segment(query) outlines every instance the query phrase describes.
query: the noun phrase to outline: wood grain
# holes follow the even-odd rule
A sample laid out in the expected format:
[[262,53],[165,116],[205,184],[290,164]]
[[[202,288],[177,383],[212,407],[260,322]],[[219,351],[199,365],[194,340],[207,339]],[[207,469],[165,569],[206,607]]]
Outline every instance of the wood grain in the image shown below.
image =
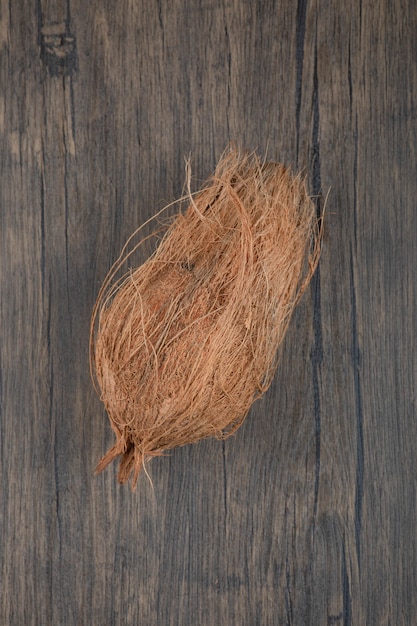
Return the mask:
[[[314,625],[412,625],[417,623],[416,461],[417,451],[416,386],[417,146],[417,8],[406,0],[340,3],[335,1],[189,0],[128,1],[24,0],[0,4],[0,284],[0,442],[1,494],[0,623],[13,625]],[[88,364],[88,339],[91,310],[101,282],[130,232],[157,210],[180,195],[184,180],[184,158],[191,154],[195,188],[207,177],[229,140],[305,170],[321,211],[328,191],[324,248],[319,271],[292,319],[274,384],[235,436],[223,443],[209,440],[179,450],[150,464],[152,487],[144,475],[134,493],[116,483],[116,466],[95,477],[93,468],[114,437],[100,402],[92,390]]]

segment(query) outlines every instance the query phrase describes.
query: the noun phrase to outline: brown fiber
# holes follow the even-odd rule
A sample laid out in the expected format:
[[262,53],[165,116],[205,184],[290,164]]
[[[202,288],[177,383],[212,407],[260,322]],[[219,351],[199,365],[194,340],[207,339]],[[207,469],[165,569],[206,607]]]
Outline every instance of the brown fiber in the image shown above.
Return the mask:
[[101,471],[116,457],[121,456],[119,482],[125,482],[133,471],[133,485],[148,458],[162,454],[167,450],[213,436],[222,439],[233,433],[242,423],[251,405],[270,385],[277,364],[277,349],[283,338],[294,308],[317,266],[320,250],[320,227],[315,214],[315,207],[307,193],[304,179],[280,164],[262,161],[255,155],[229,149],[222,157],[212,177],[196,195],[188,194],[188,208],[176,216],[164,233],[156,250],[144,263],[119,279],[114,279],[128,255],[124,251],[104,282],[94,309],[91,330],[91,366],[116,437],[116,443],[99,462],[97,471]]

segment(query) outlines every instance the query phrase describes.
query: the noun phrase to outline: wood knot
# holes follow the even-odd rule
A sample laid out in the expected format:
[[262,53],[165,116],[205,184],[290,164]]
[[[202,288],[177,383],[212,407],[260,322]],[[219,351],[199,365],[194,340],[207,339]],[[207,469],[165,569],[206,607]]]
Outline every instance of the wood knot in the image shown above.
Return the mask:
[[41,32],[41,59],[50,76],[71,76],[78,70],[76,44],[76,38],[69,30],[65,23],[52,23],[42,27]]

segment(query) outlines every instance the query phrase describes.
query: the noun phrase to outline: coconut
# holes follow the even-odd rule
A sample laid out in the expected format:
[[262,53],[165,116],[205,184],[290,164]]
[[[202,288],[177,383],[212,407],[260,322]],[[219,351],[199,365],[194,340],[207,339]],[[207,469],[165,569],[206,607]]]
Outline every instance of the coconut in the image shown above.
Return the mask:
[[230,149],[221,158],[214,173],[197,194],[187,194],[187,205],[183,199],[178,213],[166,227],[155,250],[143,264],[115,279],[129,253],[124,249],[102,286],[92,315],[90,355],[93,376],[116,437],[116,442],[100,461],[96,469],[100,471],[120,455],[119,481],[124,484],[132,473],[134,485],[147,460],[171,449],[212,436],[224,440],[241,425],[253,402],[268,389],[276,370],[278,351],[295,307],[319,261],[321,229],[314,204],[307,193],[305,179],[280,163],[262,161],[257,155]]

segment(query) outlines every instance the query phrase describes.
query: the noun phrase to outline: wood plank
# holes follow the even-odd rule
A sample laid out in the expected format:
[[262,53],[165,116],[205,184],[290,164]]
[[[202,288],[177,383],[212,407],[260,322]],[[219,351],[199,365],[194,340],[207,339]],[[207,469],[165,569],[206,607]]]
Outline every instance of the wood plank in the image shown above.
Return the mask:
[[[210,2],[95,2],[44,0],[0,4],[0,329],[0,478],[0,624],[175,624],[414,625],[417,619],[416,469],[416,279],[416,89],[417,9],[404,1],[353,2],[342,8],[333,0]],[[233,438],[185,447],[149,464],[152,485],[143,475],[135,492],[116,483],[116,465],[95,477],[93,467],[114,439],[103,409],[92,388],[87,361],[90,312],[104,276],[129,234],[158,209],[182,194],[185,157],[192,156],[194,189],[208,176],[229,140],[305,170],[320,212],[329,189],[321,266],[292,319],[274,383]]]

